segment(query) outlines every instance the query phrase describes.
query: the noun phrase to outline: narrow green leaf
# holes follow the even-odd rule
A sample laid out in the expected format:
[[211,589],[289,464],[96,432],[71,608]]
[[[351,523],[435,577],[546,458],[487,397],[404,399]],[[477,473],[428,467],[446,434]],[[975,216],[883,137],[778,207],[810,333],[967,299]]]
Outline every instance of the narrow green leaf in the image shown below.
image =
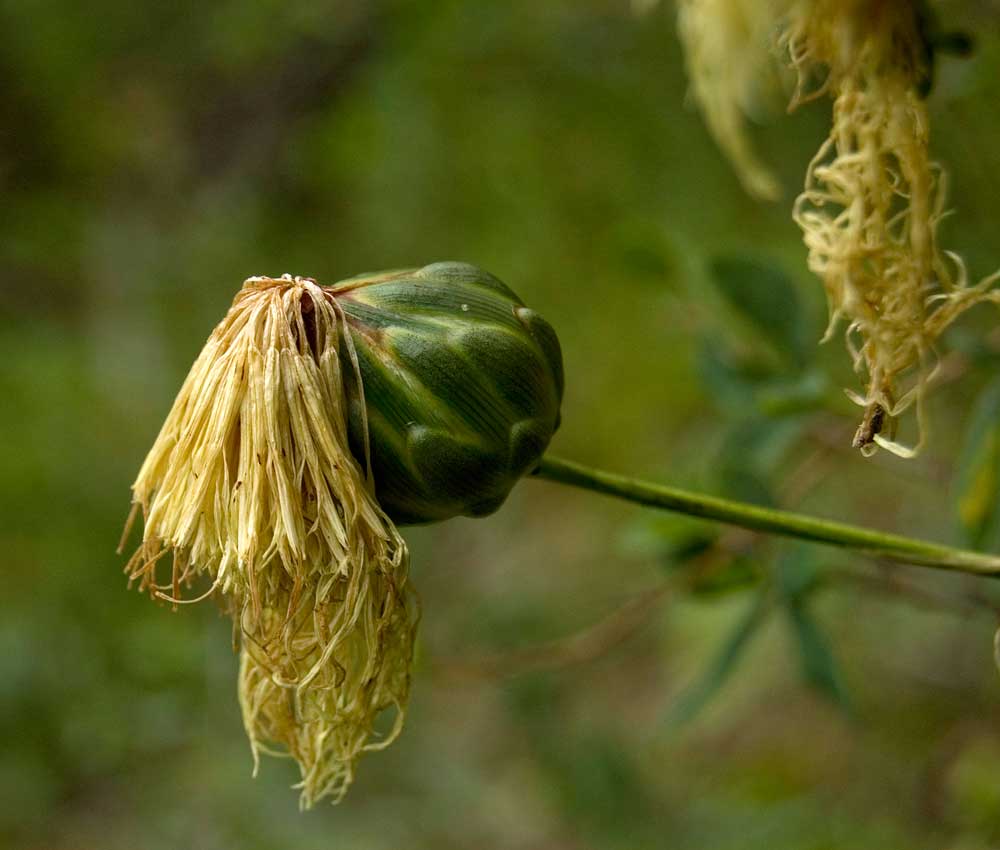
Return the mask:
[[802,676],[809,685],[838,705],[849,709],[850,703],[828,640],[812,613],[811,601],[823,578],[823,565],[815,547],[803,545],[785,546],[775,565],[777,584],[783,608],[788,618],[796,645]]
[[987,385],[976,402],[964,437],[963,446],[957,466],[954,487],[954,506],[963,543],[974,548],[993,548],[997,547],[1000,528],[1000,434],[1000,377]]
[[994,638],[994,659],[998,672],[1000,672],[1000,628],[998,628],[995,633]]
[[802,675],[808,684],[835,703],[846,708],[851,705],[828,640],[813,616],[807,603],[802,600],[789,600],[785,606],[796,640]]
[[759,583],[765,573],[755,559],[716,548],[720,532],[718,526],[672,514],[656,515],[652,514],[641,523],[635,523],[621,539],[620,550],[629,555],[655,560],[666,574],[674,576],[683,573],[684,590],[693,596],[715,598],[730,593],[739,592]]
[[725,595],[745,590],[760,583],[764,574],[759,563],[755,558],[738,555],[730,556],[719,563],[713,563],[709,569],[703,569],[692,572],[688,589],[693,596],[713,599]]
[[775,561],[774,572],[779,592],[783,600],[795,602],[802,600],[819,586],[822,579],[823,569],[819,554],[815,547],[799,543],[787,543],[782,546],[781,553]]
[[762,587],[754,597],[750,605],[730,632],[703,674],[687,691],[682,694],[669,712],[668,723],[677,726],[688,722],[696,716],[724,685],[742,657],[751,640],[765,621],[771,605],[771,595],[768,587]]
[[628,526],[619,539],[619,551],[631,557],[645,558],[658,561],[665,571],[671,572],[684,566],[692,558],[699,556],[714,545],[720,534],[719,527],[679,514],[663,513],[639,514],[635,521]]

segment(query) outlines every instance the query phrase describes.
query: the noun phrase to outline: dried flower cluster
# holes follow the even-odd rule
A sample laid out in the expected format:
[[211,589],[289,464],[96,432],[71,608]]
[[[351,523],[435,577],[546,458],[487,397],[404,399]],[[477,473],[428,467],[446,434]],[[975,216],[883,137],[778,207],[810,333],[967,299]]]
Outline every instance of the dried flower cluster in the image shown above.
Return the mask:
[[[740,8],[716,19],[720,32],[730,32],[736,20],[742,30],[751,6],[758,17],[753,31],[770,30],[781,33],[779,42],[798,79],[791,106],[826,94],[834,101],[831,133],[807,168],[805,189],[794,204],[793,217],[802,230],[810,269],[822,279],[829,303],[828,339],[843,322],[848,350],[865,385],[863,393],[847,393],[865,412],[853,444],[867,454],[881,446],[904,457],[917,454],[926,434],[921,405],[936,364],[935,341],[964,310],[984,300],[1000,301],[994,274],[971,286],[961,258],[938,247],[935,230],[945,211],[945,171],[930,160],[926,83],[931,78],[933,57],[920,4],[907,0],[796,0],[782,9],[775,3],[723,3],[719,0],[685,0],[681,7],[681,32],[687,44],[695,91],[711,126],[750,186],[758,180],[756,163],[734,153],[743,149],[732,140],[743,137],[739,96],[732,81],[707,76],[690,57],[704,51],[705,36],[692,42],[683,21],[699,6],[702,16],[721,6]],[[919,438],[912,448],[895,441],[895,418],[912,406],[917,410]],[[732,113],[727,126],[710,116]],[[746,47],[736,54],[736,64],[743,64]]]
[[[339,800],[351,782],[359,754],[385,746],[400,732],[408,696],[418,606],[408,580],[407,545],[372,496],[372,482],[349,451],[342,369],[355,369],[348,335],[337,332],[344,318],[333,295],[310,279],[248,279],[195,362],[133,486],[133,515],[140,508],[144,518],[143,541],[126,568],[131,578],[158,597],[178,602],[184,589],[203,576],[209,590],[232,617],[241,652],[239,697],[256,764],[258,752],[288,752],[301,767],[301,802],[305,808],[327,795]],[[395,709],[395,722],[380,740],[373,725],[384,709]],[[158,565],[168,559],[171,565],[166,582],[158,576]]]

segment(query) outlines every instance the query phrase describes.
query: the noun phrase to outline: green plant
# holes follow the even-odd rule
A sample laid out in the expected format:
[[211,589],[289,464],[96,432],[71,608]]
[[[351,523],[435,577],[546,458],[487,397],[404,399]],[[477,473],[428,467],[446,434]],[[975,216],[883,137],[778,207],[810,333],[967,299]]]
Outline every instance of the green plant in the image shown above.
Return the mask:
[[[403,728],[418,611],[408,576],[408,550],[394,523],[434,521],[463,513],[481,515],[498,508],[517,479],[525,474],[702,519],[719,521],[750,530],[856,550],[870,557],[980,575],[1000,575],[1000,557],[632,479],[543,454],[558,423],[564,376],[558,342],[552,329],[496,278],[467,264],[441,263],[419,269],[364,275],[326,288],[307,278],[250,278],[198,357],[133,487],[134,513],[141,508],[145,523],[142,543],[128,564],[129,575],[157,597],[179,603],[181,590],[205,574],[212,594],[232,616],[241,648],[240,703],[255,755],[277,745],[301,765],[303,807],[348,790],[359,755],[390,743]],[[766,584],[699,697],[685,703],[687,712],[716,687],[765,613],[776,587],[802,648],[805,675],[839,697],[837,678],[806,602],[818,576],[807,558],[782,562],[778,582]],[[818,395],[780,355],[783,347],[796,345],[797,328],[775,323],[775,312],[748,294],[769,297],[784,279],[768,267],[720,260],[713,268],[722,292],[779,345],[771,373],[771,413],[786,416],[815,404]],[[397,714],[388,736],[378,740],[375,719],[388,708]],[[173,560],[169,581],[158,581],[155,567],[167,555]]]

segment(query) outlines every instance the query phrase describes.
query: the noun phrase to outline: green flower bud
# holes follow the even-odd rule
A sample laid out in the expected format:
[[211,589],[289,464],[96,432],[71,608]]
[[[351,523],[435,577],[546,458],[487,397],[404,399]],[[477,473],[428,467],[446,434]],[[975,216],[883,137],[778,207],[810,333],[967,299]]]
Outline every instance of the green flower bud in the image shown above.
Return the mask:
[[367,442],[377,499],[390,518],[397,523],[431,522],[459,515],[480,516],[496,511],[518,479],[535,468],[559,424],[563,377],[560,347],[554,330],[494,276],[469,264],[447,262],[416,269],[353,277],[330,288],[346,319],[341,348],[345,364],[356,358],[358,370],[345,369],[350,446],[364,468]]

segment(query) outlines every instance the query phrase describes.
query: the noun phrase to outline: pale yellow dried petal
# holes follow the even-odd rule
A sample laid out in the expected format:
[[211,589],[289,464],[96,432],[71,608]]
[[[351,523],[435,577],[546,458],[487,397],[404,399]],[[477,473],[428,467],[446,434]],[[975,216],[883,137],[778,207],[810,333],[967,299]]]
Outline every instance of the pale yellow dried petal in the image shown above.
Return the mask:
[[[285,647],[285,657],[276,667],[273,657],[247,642],[241,653],[239,696],[245,724],[256,762],[259,753],[287,753],[297,761],[301,774],[301,806],[307,808],[326,796],[338,802],[352,782],[357,760],[366,751],[387,747],[402,730],[409,692],[415,630],[417,618],[415,597],[395,576],[369,571],[335,589],[346,596],[334,615],[327,620],[329,604],[307,599],[294,606],[303,621]],[[389,714],[380,735],[375,728],[376,720],[385,712]]]
[[[395,707],[401,725],[407,699],[416,611],[408,582],[408,547],[373,497],[367,475],[351,453],[348,441],[339,330],[343,315],[333,295],[309,279],[248,279],[194,364],[134,484],[133,499],[145,518],[142,544],[127,566],[130,576],[155,595],[177,601],[183,588],[201,574],[236,623],[244,660],[239,694],[255,755],[267,743],[283,747],[300,762],[304,805],[330,794],[338,798],[350,783],[358,754],[372,746],[375,718],[386,707]],[[157,582],[157,567],[170,554],[173,565],[168,585]]]

